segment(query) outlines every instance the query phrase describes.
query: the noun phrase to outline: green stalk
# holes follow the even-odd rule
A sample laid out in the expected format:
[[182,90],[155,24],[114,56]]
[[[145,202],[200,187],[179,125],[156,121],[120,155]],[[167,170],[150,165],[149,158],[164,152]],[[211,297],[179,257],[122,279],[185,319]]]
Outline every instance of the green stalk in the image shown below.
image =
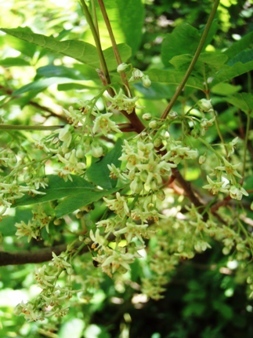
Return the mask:
[[220,0],[216,0],[215,1],[206,25],[202,35],[200,41],[193,58],[184,76],[175,93],[170,102],[163,113],[161,117],[162,120],[165,120],[173,106],[178,98],[186,83],[196,63],[199,57],[206,40],[208,34],[212,23],[214,19]]
[[98,54],[99,59],[100,61],[101,69],[106,79],[108,85],[109,84],[111,83],[109,74],[107,66],[102,49],[101,44],[99,37],[98,32],[95,26],[91,16],[88,8],[84,0],[80,0],[84,13],[86,19],[88,23],[92,33],[95,43]]
[[243,184],[245,175],[246,162],[247,154],[247,147],[249,139],[250,128],[251,120],[250,116],[250,112],[248,112],[247,115],[246,133],[245,136],[244,141],[244,145],[243,162],[242,175],[241,184]]
[[[104,21],[106,25],[109,36],[111,41],[114,54],[117,64],[118,65],[119,65],[123,62],[122,61],[120,54],[118,50],[117,45],[111,25],[104,4],[103,0],[98,0],[98,1]],[[123,84],[124,84],[127,91],[125,91],[128,96],[132,96],[131,93],[130,87],[126,76],[125,72],[120,72],[121,79]]]

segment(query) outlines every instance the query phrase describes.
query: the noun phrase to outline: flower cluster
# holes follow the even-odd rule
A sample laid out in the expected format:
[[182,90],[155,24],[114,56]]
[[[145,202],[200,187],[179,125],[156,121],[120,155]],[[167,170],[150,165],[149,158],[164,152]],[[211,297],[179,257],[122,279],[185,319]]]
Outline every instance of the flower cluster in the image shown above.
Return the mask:
[[28,321],[33,321],[42,320],[46,317],[50,317],[54,316],[59,317],[65,316],[68,311],[68,308],[64,306],[64,303],[72,297],[73,293],[70,286],[67,282],[65,286],[60,286],[59,279],[60,275],[64,272],[69,279],[73,273],[71,265],[67,261],[67,256],[63,253],[58,256],[54,253],[52,253],[53,258],[51,262],[47,266],[45,265],[38,269],[35,273],[35,279],[38,285],[41,290],[40,294],[33,300],[27,303],[21,302],[17,307],[15,312],[19,314],[22,313]]
[[138,99],[137,97],[129,97],[124,94],[122,89],[120,89],[118,93],[114,96],[113,97],[111,96],[107,93],[105,94],[105,98],[109,105],[108,110],[113,113],[122,111],[128,113],[126,114],[131,114],[134,110],[136,106],[136,103]]
[[171,168],[175,167],[175,164],[167,161],[163,155],[158,153],[153,142],[147,142],[141,136],[129,142],[125,139],[120,160],[125,164],[125,170],[121,172],[111,165],[109,167],[113,175],[117,176],[124,182],[129,182],[132,193],[141,194],[145,194],[151,191],[159,191],[165,181],[167,180],[171,173]]
[[33,238],[37,240],[41,240],[41,232],[44,227],[48,233],[49,231],[49,224],[51,220],[51,216],[47,215],[43,210],[43,209],[39,204],[33,212],[33,216],[31,220],[30,220],[26,223],[23,221],[20,222],[15,224],[16,229],[17,227],[16,236],[19,238],[25,236],[27,237],[28,241],[28,242]]
[[[129,82],[135,82],[141,80],[144,87],[148,87],[151,85],[151,81],[147,74],[146,76],[140,69],[134,68],[132,70],[131,77],[129,78]],[[121,63],[117,68],[117,72],[119,73],[129,70],[127,69],[131,66],[125,63]]]
[[[207,177],[208,184],[204,185],[203,188],[209,190],[214,196],[220,192],[230,195],[231,199],[241,200],[243,196],[248,196],[247,191],[237,182],[237,178],[242,178],[237,169],[241,167],[241,163],[237,163],[233,164],[233,163],[228,161],[225,157],[222,157],[219,162],[221,162],[211,171],[209,170],[210,174]],[[214,180],[209,176],[214,176],[215,178]]]

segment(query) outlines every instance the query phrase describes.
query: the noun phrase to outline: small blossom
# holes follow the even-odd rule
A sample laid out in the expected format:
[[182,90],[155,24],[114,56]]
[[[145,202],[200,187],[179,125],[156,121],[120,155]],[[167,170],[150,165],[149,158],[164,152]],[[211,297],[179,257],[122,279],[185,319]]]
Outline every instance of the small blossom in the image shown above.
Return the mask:
[[230,197],[234,199],[241,200],[243,196],[243,195],[247,196],[249,195],[246,190],[242,187],[231,186],[229,190],[230,196]]
[[135,108],[136,104],[136,101],[139,99],[136,97],[130,98],[123,93],[122,89],[120,89],[118,94],[113,97],[111,97],[108,93],[106,97],[106,98],[110,103],[110,107],[108,108],[112,111],[125,111],[129,114],[131,114]]
[[124,72],[129,66],[129,65],[125,63],[120,63],[122,64],[118,65],[117,70],[118,73]]
[[213,112],[213,107],[211,103],[211,100],[203,99],[202,99],[197,102],[199,103],[197,103],[201,111],[206,112]]
[[115,211],[115,213],[122,217],[124,217],[129,214],[129,208],[128,210],[127,199],[126,201],[125,197],[121,196],[119,192],[117,192],[116,195],[116,199],[113,199],[111,200],[104,197],[104,200],[109,209]]
[[142,78],[142,82],[143,86],[147,88],[151,86],[151,82],[150,78],[146,75],[145,74]]
[[220,192],[227,192],[226,183],[221,181],[213,181],[207,174],[207,178],[208,184],[203,186],[203,188],[208,190],[214,195],[215,195]]
[[101,133],[104,135],[108,135],[109,132],[116,132],[116,133],[120,132],[120,130],[115,122],[111,119],[112,113],[107,113],[103,114],[97,115],[96,119],[95,119],[92,131],[94,134],[97,133]]

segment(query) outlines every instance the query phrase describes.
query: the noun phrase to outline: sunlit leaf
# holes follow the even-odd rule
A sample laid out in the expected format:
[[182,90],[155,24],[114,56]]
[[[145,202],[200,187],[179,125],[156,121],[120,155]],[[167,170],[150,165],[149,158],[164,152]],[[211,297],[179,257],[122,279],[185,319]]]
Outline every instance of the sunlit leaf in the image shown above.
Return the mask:
[[[74,58],[76,60],[94,67],[99,69],[100,64],[95,46],[86,42],[75,40],[70,40],[60,41],[56,38],[34,33],[28,28],[19,27],[13,29],[1,28],[2,31],[13,36],[17,38],[34,44],[43,48],[45,48],[57,53]],[[113,51],[112,46],[104,51],[105,58],[108,62],[108,69],[115,69],[117,66],[116,60],[113,57]],[[123,60],[126,61],[131,55],[131,48],[124,44],[120,44],[118,48]]]
[[171,59],[176,56],[184,54],[188,54],[193,55],[199,43],[200,35],[197,29],[187,23],[183,23],[175,28],[172,33],[168,34],[165,38],[162,45],[162,52],[161,54],[162,60],[165,66],[168,66]]

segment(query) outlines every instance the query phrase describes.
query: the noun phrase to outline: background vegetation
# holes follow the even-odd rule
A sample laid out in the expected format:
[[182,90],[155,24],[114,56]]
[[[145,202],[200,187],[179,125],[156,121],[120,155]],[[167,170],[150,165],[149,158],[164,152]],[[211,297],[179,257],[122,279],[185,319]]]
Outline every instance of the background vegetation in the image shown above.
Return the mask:
[[[79,46],[73,46],[66,52],[57,53],[42,41],[39,45],[24,37],[31,32],[53,37],[54,41],[79,40],[94,45],[92,34],[79,2],[74,0],[18,1],[1,1],[0,70],[0,151],[0,175],[2,218],[0,225],[1,236],[0,327],[1,337],[83,337],[194,338],[253,337],[252,311],[253,274],[252,257],[252,204],[253,182],[252,175],[253,143],[252,123],[253,111],[252,78],[253,60],[252,1],[221,0],[204,47],[206,54],[202,54],[182,92],[173,106],[172,113],[182,116],[194,107],[196,116],[189,123],[180,118],[167,127],[174,138],[182,140],[192,148],[197,148],[200,155],[208,159],[204,170],[199,163],[199,158],[177,163],[185,182],[193,184],[206,209],[202,211],[201,227],[207,222],[206,213],[213,212],[216,227],[212,236],[205,233],[190,247],[194,217],[187,216],[178,228],[174,227],[175,210],[186,216],[192,203],[179,185],[166,187],[165,193],[172,206],[166,204],[163,210],[167,216],[167,228],[158,228],[158,233],[145,241],[147,248],[146,259],[136,259],[123,279],[103,273],[96,261],[96,243],[85,242],[87,229],[95,229],[94,224],[105,216],[111,217],[110,208],[105,209],[102,197],[116,193],[115,185],[107,176],[107,164],[114,163],[117,167],[122,147],[120,137],[112,138],[102,135],[102,146],[108,150],[100,156],[93,155],[101,144],[92,145],[94,152],[87,156],[88,169],[84,175],[74,173],[72,181],[60,179],[56,174],[61,174],[66,179],[52,153],[46,154],[44,146],[50,144],[53,132],[72,122],[73,110],[84,110],[88,101],[97,96],[96,106],[105,114],[105,106],[101,96],[101,80],[96,71],[100,64],[92,49],[81,54]],[[139,81],[134,82],[132,90],[139,97],[138,105],[145,107],[157,123],[171,100],[193,57],[213,6],[213,1],[120,0],[114,1],[106,0],[105,3],[117,43],[125,43],[119,48],[123,60],[148,75],[152,83],[148,88]],[[36,270],[45,266],[41,262],[50,260],[52,251],[59,253],[78,239],[88,246],[71,247],[74,253],[72,292],[68,298],[68,280],[58,277],[68,299],[69,310],[37,321],[15,306],[20,302],[35,299],[40,292]],[[214,197],[201,187],[207,184],[206,178],[217,153],[224,156],[224,149],[232,154],[229,159],[236,166],[239,162],[240,182],[245,189],[236,200],[221,191]],[[200,144],[201,128],[194,120],[199,118],[198,101],[210,98],[218,119],[209,127]],[[29,223],[36,213],[45,215],[39,220],[49,225],[41,228],[37,239],[34,234],[28,239],[17,232],[18,224]],[[43,177],[49,179],[47,195],[16,194],[15,185],[33,184],[33,189],[43,191]],[[103,50],[112,45],[101,13],[97,7],[97,18]],[[114,86],[118,91],[120,79],[112,51],[106,57]],[[159,280],[152,265],[152,259],[162,265],[172,265]],[[106,192],[91,191],[91,199],[84,202],[90,182],[102,186]],[[123,116],[116,116],[116,122],[126,128],[129,139],[135,134]],[[6,177],[12,180],[12,191],[6,192]],[[154,281],[151,292],[143,280]],[[184,244],[181,252],[174,248],[180,241]],[[47,276],[54,267],[47,262]],[[31,126],[43,126],[44,130],[32,130]],[[39,164],[41,159],[47,164],[47,171]],[[30,30],[8,30],[22,26]],[[79,187],[85,190],[85,194],[76,194]],[[137,108],[137,116],[142,117],[142,108]],[[164,241],[161,252],[157,247]],[[175,254],[177,261],[169,260]],[[69,267],[66,259],[66,272]]]

